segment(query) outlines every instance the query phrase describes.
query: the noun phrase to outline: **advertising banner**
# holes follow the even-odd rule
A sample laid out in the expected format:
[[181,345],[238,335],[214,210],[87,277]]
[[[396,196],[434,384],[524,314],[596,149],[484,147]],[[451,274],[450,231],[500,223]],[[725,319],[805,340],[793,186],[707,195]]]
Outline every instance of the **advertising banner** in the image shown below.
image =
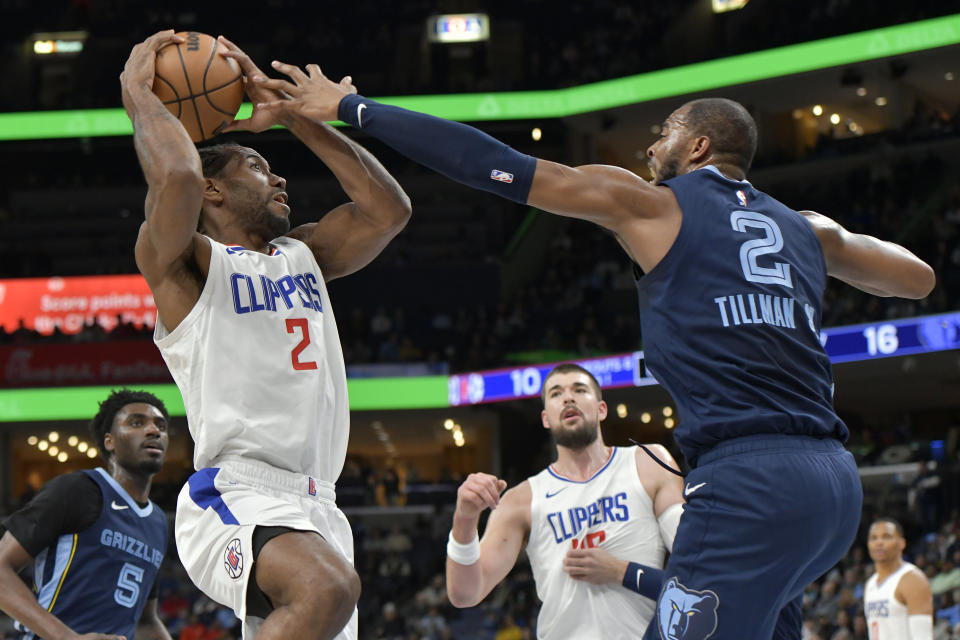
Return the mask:
[[152,295],[143,277],[138,275],[0,279],[0,324],[8,333],[16,330],[22,320],[26,328],[49,336],[57,327],[65,334],[78,334],[85,325],[95,322],[108,332],[125,322],[140,328],[153,329],[157,310]]

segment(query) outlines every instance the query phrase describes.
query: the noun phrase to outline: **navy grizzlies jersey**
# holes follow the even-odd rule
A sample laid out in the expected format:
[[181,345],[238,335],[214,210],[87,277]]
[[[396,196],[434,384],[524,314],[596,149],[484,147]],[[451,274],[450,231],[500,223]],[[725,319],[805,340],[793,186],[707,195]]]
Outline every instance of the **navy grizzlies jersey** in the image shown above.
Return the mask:
[[[128,639],[132,638],[166,550],[168,535],[166,516],[152,501],[142,509],[117,482],[102,469],[84,471],[97,483],[103,496],[101,513],[93,525],[78,533],[61,536],[54,545],[38,553],[34,561],[34,585],[39,604],[66,623],[78,634],[94,632],[125,635]],[[21,637],[25,640],[32,640],[38,636],[25,631]]]
[[829,360],[820,341],[821,303],[826,280],[826,266],[819,241],[805,217],[745,182],[727,179],[711,166],[665,181],[677,198],[683,213],[681,228],[675,242],[661,262],[637,281],[644,352],[648,369],[675,399],[680,422],[674,436],[690,464],[718,443],[736,437],[761,434],[790,434],[847,439],[848,431],[832,408],[832,376]]

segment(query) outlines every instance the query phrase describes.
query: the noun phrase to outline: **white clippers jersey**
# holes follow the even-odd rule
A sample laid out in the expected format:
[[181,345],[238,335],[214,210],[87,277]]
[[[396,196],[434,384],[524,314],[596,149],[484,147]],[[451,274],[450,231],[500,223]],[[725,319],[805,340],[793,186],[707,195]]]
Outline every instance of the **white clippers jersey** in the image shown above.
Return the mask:
[[322,274],[310,249],[299,240],[283,237],[271,241],[275,248],[271,256],[211,240],[211,257],[208,278],[196,305],[172,333],[157,320],[154,338],[183,396],[191,435],[195,441],[194,464],[197,469],[214,466],[218,460],[232,457],[257,460],[276,467],[333,483],[338,478],[344,461],[349,433],[349,415],[345,367],[336,325]]
[[903,562],[899,568],[885,579],[882,583],[878,584],[878,574],[873,574],[867,582],[864,593],[865,616],[868,624],[870,640],[908,640],[910,636],[907,607],[896,599],[894,594],[901,578],[910,571],[920,572],[919,568],[909,562]]
[[608,461],[590,480],[583,482],[568,480],[549,467],[529,479],[532,494],[530,538],[526,548],[542,607],[538,619],[537,634],[540,639],[614,640],[640,637],[655,614],[655,602],[626,589],[622,584],[595,585],[571,579],[562,568],[565,555],[574,546],[600,547],[617,558],[662,568],[666,552],[651,500],[637,474],[635,458],[636,447],[613,447]]

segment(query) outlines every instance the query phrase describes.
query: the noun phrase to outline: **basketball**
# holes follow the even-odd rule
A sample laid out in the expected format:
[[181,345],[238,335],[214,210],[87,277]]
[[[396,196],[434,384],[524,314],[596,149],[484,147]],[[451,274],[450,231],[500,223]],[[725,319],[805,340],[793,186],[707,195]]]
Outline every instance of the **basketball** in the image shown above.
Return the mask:
[[180,120],[194,142],[200,142],[214,137],[233,120],[241,104],[244,92],[242,74],[236,61],[217,54],[219,45],[216,39],[204,33],[189,31],[177,33],[187,39],[184,43],[167,45],[157,52],[155,77],[152,89],[171,113]]

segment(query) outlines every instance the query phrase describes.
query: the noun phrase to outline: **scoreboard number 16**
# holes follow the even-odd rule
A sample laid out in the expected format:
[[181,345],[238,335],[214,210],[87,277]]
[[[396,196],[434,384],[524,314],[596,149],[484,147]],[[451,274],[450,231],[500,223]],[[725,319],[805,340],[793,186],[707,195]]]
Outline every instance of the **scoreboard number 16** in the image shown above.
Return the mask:
[[870,356],[874,356],[878,354],[888,355],[893,353],[898,349],[899,345],[896,326],[892,324],[884,324],[877,326],[871,326],[864,329],[863,334],[867,341],[867,351]]

